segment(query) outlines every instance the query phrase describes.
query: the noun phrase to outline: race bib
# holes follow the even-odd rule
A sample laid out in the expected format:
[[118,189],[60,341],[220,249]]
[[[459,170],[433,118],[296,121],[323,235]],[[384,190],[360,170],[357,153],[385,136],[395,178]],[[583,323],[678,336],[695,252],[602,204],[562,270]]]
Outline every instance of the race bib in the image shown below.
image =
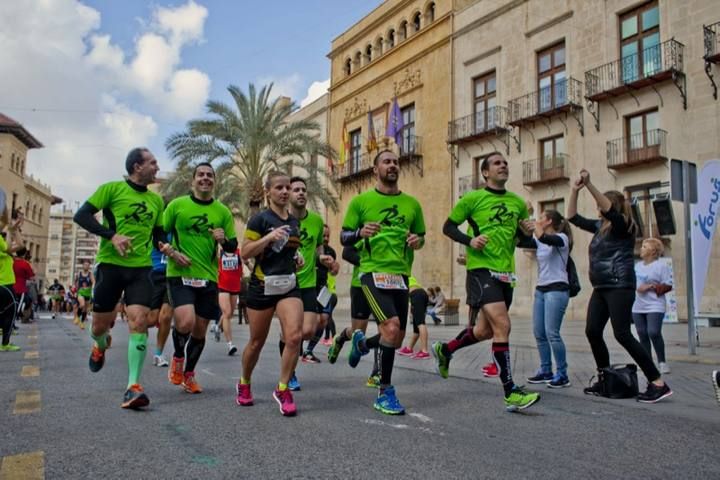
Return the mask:
[[291,274],[287,275],[271,275],[265,276],[264,283],[265,283],[264,292],[265,295],[283,295],[291,291],[296,285],[296,279],[295,274]]
[[328,286],[323,286],[317,296],[317,300],[323,307],[327,307],[331,299],[332,294],[331,293],[327,287]]
[[163,254],[162,256],[161,254],[160,263],[163,264],[167,264],[167,256]]
[[501,282],[514,284],[517,280],[517,276],[515,274],[508,272],[498,272],[490,271],[491,277]]
[[373,273],[373,280],[374,284],[378,289],[399,290],[408,290],[404,280],[403,276],[398,274]]
[[227,271],[230,270],[238,270],[239,264],[239,260],[238,256],[232,255],[234,256],[222,256],[222,269]]
[[207,280],[203,279],[199,279],[193,278],[182,277],[182,281],[184,286],[190,286],[188,287],[199,288],[206,287],[207,285]]

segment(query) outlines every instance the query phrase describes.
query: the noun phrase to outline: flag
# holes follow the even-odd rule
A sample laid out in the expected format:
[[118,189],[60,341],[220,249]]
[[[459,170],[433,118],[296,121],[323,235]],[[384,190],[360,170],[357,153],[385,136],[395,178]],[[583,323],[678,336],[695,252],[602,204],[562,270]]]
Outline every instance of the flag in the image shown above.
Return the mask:
[[342,133],[341,146],[339,154],[339,160],[338,162],[341,167],[346,163],[349,150],[350,150],[350,141],[346,123],[345,120],[343,124]]
[[370,152],[378,148],[374,125],[372,116],[372,112],[368,112],[368,130],[367,145],[366,147],[369,153]]
[[395,96],[388,120],[386,132],[386,137],[392,137],[397,145],[400,145],[402,140],[402,130],[404,126],[403,123],[402,114],[396,97]]

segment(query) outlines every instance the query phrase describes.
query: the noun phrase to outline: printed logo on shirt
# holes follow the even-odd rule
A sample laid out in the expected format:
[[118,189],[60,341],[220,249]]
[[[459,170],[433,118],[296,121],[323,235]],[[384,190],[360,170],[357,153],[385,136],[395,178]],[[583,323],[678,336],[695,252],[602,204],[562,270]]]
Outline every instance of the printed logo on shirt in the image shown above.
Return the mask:
[[153,217],[152,213],[148,212],[148,208],[145,202],[130,203],[130,207],[134,210],[123,217],[127,221],[131,223],[144,225],[152,221]]
[[380,210],[380,214],[384,214],[384,216],[379,223],[384,226],[402,226],[405,222],[405,215],[400,215],[399,210],[397,205],[392,205],[391,207]]
[[504,225],[513,223],[513,219],[517,215],[513,212],[509,211],[508,207],[504,204],[498,204],[491,207],[491,210],[495,212],[494,215],[489,218],[489,222],[495,222]]
[[214,228],[212,224],[209,222],[207,213],[190,217],[193,222],[188,228],[187,226],[187,231],[193,233],[197,235],[201,235],[207,233],[208,229]]

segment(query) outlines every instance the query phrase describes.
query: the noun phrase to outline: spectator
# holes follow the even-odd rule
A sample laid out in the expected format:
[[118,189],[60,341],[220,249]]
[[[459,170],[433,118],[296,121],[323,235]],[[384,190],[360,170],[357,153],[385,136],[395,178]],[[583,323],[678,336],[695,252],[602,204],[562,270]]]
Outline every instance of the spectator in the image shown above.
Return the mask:
[[438,316],[438,313],[442,311],[445,307],[445,297],[440,287],[436,286],[430,289],[431,292],[433,292],[431,297],[430,297],[431,303],[428,309],[427,313],[433,320],[435,325],[441,324],[441,320]]
[[28,294],[28,281],[32,279],[35,275],[31,265],[25,258],[27,254],[27,249],[22,247],[15,252],[15,257],[13,260],[13,269],[15,276],[15,283],[13,287],[17,305],[17,312],[19,315],[22,323],[28,323],[31,311],[31,303]]

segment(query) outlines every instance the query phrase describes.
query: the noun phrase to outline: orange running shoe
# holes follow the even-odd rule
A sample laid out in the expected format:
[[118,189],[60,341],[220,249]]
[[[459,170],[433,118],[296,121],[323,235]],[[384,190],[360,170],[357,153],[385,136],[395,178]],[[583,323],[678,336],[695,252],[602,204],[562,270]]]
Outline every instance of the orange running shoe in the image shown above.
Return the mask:
[[89,360],[89,368],[91,372],[98,372],[103,368],[105,360],[105,351],[101,350],[97,345],[93,345],[91,353]]
[[187,393],[196,394],[202,393],[202,389],[196,380],[194,372],[186,372],[184,375],[184,379],[182,384],[184,389]]
[[179,385],[183,384],[184,376],[184,358],[177,358],[173,356],[171,362],[170,368],[168,372],[168,378],[170,382],[175,385]]
[[144,392],[143,388],[138,384],[134,384],[129,387],[125,393],[123,403],[121,404],[122,408],[135,409],[147,406],[150,402],[148,396]]

